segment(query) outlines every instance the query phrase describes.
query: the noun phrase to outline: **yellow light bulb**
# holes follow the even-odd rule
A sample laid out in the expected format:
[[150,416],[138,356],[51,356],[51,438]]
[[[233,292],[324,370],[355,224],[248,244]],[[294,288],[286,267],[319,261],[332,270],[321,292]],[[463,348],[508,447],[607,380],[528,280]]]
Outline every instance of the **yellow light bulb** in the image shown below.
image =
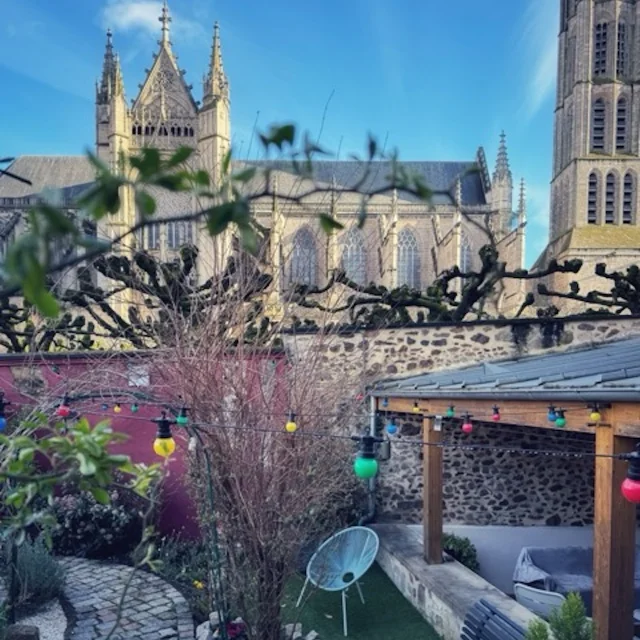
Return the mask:
[[176,445],[175,440],[171,437],[167,438],[157,438],[154,440],[153,447],[154,451],[158,456],[166,458],[170,456],[175,451]]
[[114,413],[118,414],[121,413],[122,409],[119,403],[114,406]]
[[291,420],[290,420],[286,422],[285,428],[286,432],[290,433],[294,433],[297,429],[297,425],[295,421]]
[[590,420],[593,422],[599,422],[603,418],[602,417],[599,411],[592,411],[590,415]]

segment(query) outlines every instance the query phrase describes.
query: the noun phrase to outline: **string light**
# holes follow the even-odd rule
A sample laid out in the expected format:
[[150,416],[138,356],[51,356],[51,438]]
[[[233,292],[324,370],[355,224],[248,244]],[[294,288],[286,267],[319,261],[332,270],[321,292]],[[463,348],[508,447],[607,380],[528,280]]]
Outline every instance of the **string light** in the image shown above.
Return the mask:
[[455,409],[454,405],[451,405],[447,408],[445,416],[448,418],[453,418],[455,415]]
[[599,423],[601,421],[602,417],[602,416],[599,409],[599,405],[597,403],[592,406],[590,416],[590,421],[595,423]]
[[4,391],[0,391],[0,432],[3,432],[5,430],[7,422],[5,412],[5,407],[11,404],[11,402],[5,400]]
[[172,438],[171,427],[172,422],[166,417],[166,412],[163,411],[160,418],[157,418],[153,420],[158,426],[156,438],[154,441],[153,446],[154,452],[159,456],[165,458],[169,457],[174,453],[176,446],[175,440]]
[[389,406],[389,400],[386,396],[384,399],[383,397],[382,404],[381,402],[383,408],[385,408]]
[[134,402],[133,404],[132,402],[130,409],[132,413],[136,413],[139,411],[139,407],[138,403]]
[[69,397],[65,395],[61,403],[56,410],[56,415],[64,419],[69,417],[70,413],[71,413]]
[[548,410],[547,418],[549,422],[555,422],[557,418],[557,416],[556,409],[554,405],[549,405]]
[[102,411],[107,411],[109,407],[107,403],[103,403],[101,406]]
[[114,413],[118,414],[121,413],[122,409],[120,403],[115,403],[114,407],[113,409]]
[[621,486],[621,491],[626,500],[632,503],[636,504],[640,503],[640,445],[636,445],[636,449],[632,453],[627,455],[627,458],[629,462],[626,477]]
[[291,412],[290,413],[288,419],[285,425],[285,431],[288,433],[295,433],[297,430],[297,424],[295,420],[295,413]]
[[498,406],[494,404],[492,411],[492,420],[495,422],[499,422],[501,419],[500,411]]
[[386,432],[390,435],[394,435],[398,432],[398,428],[394,420],[392,419],[387,423],[386,428]]
[[417,401],[415,401],[412,409],[413,413],[420,413],[420,409],[419,404]]
[[188,408],[183,406],[180,410],[179,414],[176,418],[176,424],[183,427],[188,425],[189,421],[187,414]]
[[567,420],[566,422],[565,414],[563,409],[558,409],[557,408],[556,413],[555,425],[560,428],[564,428],[566,425]]
[[470,434],[473,430],[473,425],[471,421],[471,416],[469,413],[465,413],[463,417],[462,430],[465,434]]
[[360,441],[360,449],[354,461],[354,472],[357,477],[361,479],[369,479],[375,477],[378,471],[378,463],[375,452],[375,444],[383,440],[370,435],[365,435],[360,437],[354,437],[351,439]]

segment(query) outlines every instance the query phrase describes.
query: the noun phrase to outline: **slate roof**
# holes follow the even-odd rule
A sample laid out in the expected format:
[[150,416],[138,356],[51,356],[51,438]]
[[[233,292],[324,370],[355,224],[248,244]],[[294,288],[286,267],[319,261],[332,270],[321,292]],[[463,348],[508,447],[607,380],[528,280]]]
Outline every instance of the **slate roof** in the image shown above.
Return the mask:
[[19,157],[6,169],[19,176],[31,181],[32,185],[25,184],[5,175],[0,175],[0,198],[21,198],[38,194],[47,188],[76,187],[80,185],[88,185],[94,180],[95,170],[87,158],[83,156],[30,156],[26,155]]
[[[462,200],[465,205],[475,206],[487,204],[481,176],[475,161],[423,161],[408,161],[398,163],[411,175],[421,176],[427,186],[435,192],[432,202],[436,204],[453,204],[457,177],[462,179]],[[338,188],[352,188],[361,178],[365,171],[366,164],[360,161],[314,161],[314,176],[316,181],[331,184],[334,179]],[[377,161],[372,164],[370,174],[361,188],[364,192],[371,192],[388,186],[391,173],[391,163],[386,161]],[[292,173],[292,166],[289,161],[254,161],[247,164]],[[408,202],[421,202],[418,198],[408,193],[399,192],[398,197]]]
[[640,401],[640,337],[571,350],[480,364],[401,379],[379,382],[371,392],[377,397],[447,398],[528,400],[603,401]]

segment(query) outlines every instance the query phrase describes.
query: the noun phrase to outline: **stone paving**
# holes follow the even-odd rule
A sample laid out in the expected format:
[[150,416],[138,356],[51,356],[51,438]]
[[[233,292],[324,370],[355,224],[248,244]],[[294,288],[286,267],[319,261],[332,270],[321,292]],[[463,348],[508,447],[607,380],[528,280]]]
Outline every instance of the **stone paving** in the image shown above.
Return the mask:
[[[76,617],[72,632],[66,636],[71,640],[96,640],[107,637],[116,619],[118,606],[124,587],[131,575],[131,567],[104,563],[76,558],[65,558],[60,561],[66,570],[65,596]],[[126,595],[120,625],[113,636],[112,640],[194,640],[194,631],[192,619],[187,602],[179,592],[159,577],[140,571],[134,577]]]

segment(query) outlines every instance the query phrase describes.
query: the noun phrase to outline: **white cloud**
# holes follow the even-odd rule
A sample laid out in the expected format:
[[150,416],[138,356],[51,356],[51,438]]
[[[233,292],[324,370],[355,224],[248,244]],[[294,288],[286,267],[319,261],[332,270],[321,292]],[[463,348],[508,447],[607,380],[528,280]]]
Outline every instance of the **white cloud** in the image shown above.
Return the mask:
[[[158,0],[108,0],[102,14],[102,23],[105,28],[111,28],[116,32],[126,32],[131,31],[159,37],[160,33],[159,17],[162,9],[162,2]],[[169,5],[172,20],[171,29],[179,38],[186,39],[200,38],[205,36],[205,31],[199,23],[173,11]]]
[[530,118],[536,114],[547,99],[553,96],[556,87],[557,65],[557,41],[558,19],[557,0],[530,0],[524,14],[518,44],[524,58],[524,77],[528,79],[524,103],[521,108],[525,115]]

